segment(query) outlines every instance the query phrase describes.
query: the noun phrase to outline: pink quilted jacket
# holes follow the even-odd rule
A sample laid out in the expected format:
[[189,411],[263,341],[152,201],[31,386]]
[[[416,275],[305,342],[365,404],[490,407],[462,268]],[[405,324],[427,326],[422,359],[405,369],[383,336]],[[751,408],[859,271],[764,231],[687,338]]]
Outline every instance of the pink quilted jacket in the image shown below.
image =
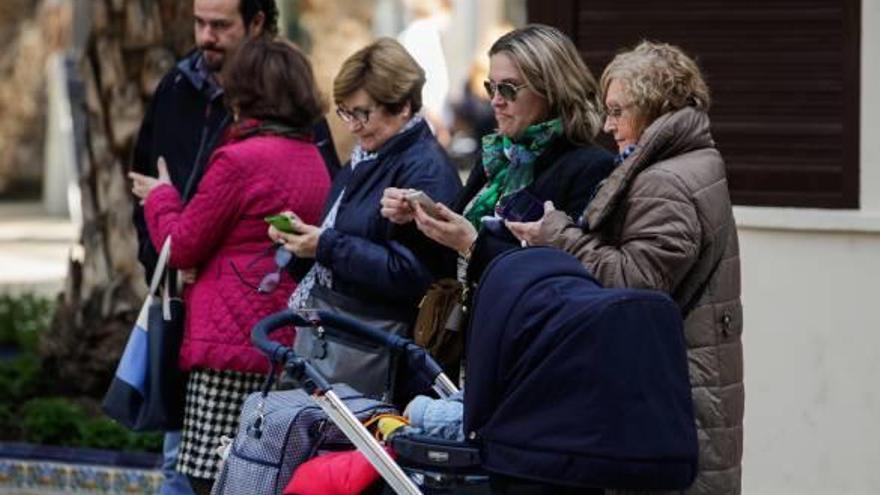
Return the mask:
[[[250,330],[261,318],[283,309],[295,285],[286,272],[281,274],[282,283],[269,294],[258,293],[255,288],[263,277],[276,269],[263,216],[290,209],[311,225],[318,223],[329,186],[329,177],[318,150],[313,144],[277,136],[263,135],[226,143],[216,150],[193,198],[185,207],[177,190],[168,184],[157,187],[149,194],[145,203],[145,216],[153,244],[160,248],[167,236],[172,236],[171,265],[180,269],[197,268],[197,278],[194,284],[185,286],[183,297],[186,307],[185,335],[179,363],[182,369],[207,368],[245,372],[268,372],[268,359],[250,344]],[[272,336],[290,345],[294,335],[291,329]]]

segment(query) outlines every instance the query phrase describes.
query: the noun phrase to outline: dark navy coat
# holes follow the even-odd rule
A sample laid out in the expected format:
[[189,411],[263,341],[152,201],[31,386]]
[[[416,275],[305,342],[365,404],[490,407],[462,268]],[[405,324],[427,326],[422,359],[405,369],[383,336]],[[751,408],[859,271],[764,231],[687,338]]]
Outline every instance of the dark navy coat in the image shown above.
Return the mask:
[[387,187],[419,189],[436,201],[449,205],[460,191],[461,183],[453,166],[426,123],[422,122],[390,139],[379,149],[377,158],[359,163],[353,172],[350,166],[343,167],[334,180],[325,208],[325,216],[344,189],[344,195],[338,211],[334,228],[327,229],[321,234],[315,259],[332,270],[334,289],[343,294],[365,301],[392,307],[402,307],[414,316],[418,304],[429,285],[438,277],[455,277],[456,253],[427,238],[417,230],[414,221],[402,226],[395,224],[380,216],[380,198]]
[[[575,145],[562,136],[549,146],[536,160],[534,166],[534,182],[525,188],[537,198],[543,201],[552,201],[556,209],[566,212],[571,218],[577,218],[584,210],[600,182],[606,178],[614,168],[614,156],[599,145]],[[468,279],[472,284],[478,281],[483,269],[499,253],[519,246],[519,242],[504,228],[505,235],[495,235],[481,228],[468,268]],[[461,213],[488,181],[479,156],[461,193],[453,206],[454,210]]]
[[681,316],[678,306],[663,292],[627,289],[603,289],[575,258],[554,248],[538,247],[509,251],[497,257],[487,268],[475,294],[467,351],[467,381],[464,404],[464,433],[482,444],[483,466],[492,473],[553,483],[585,487],[628,489],[681,489],[690,485],[697,471],[697,443]]

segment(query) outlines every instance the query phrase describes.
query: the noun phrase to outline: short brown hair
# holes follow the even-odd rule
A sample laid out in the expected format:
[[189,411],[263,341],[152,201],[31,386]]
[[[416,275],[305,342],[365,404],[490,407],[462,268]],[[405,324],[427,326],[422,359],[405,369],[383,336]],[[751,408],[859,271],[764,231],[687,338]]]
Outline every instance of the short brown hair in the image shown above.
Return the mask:
[[234,53],[230,62],[224,69],[223,82],[226,104],[231,110],[236,109],[245,117],[277,121],[304,131],[310,131],[312,126],[322,117],[326,110],[326,106],[316,86],[311,65],[306,56],[293,44],[284,40],[265,37],[257,37],[246,42]]
[[333,93],[334,100],[337,104],[360,89],[364,89],[371,97],[391,114],[398,114],[408,103],[413,114],[422,108],[422,89],[425,83],[425,72],[400,43],[390,38],[385,37],[379,39],[358,51],[345,60],[334,80]]
[[599,82],[604,95],[613,79],[621,83],[623,93],[634,106],[643,127],[646,127],[658,117],[668,112],[691,106],[707,112],[711,103],[709,89],[695,61],[687,55],[679,47],[665,43],[643,41],[634,48],[620,53],[607,66]]

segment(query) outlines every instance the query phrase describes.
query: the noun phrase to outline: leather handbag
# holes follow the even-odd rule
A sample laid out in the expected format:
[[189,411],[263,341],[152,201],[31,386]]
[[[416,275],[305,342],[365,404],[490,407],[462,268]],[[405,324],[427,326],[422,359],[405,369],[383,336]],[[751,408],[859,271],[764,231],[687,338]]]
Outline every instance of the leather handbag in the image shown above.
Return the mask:
[[[393,398],[397,373],[398,359],[388,348],[364,341],[350,335],[344,330],[325,325],[318,328],[298,328],[293,348],[296,354],[305,358],[332,383],[338,382],[345,383],[367,396],[389,401]],[[305,309],[325,310],[340,314],[393,334],[405,336],[409,334],[411,318],[393,309],[365,302],[316,284],[312,289],[304,305]]]
[[457,375],[459,364],[463,355],[464,347],[463,325],[462,284],[454,279],[441,279],[431,285],[419,305],[419,311],[414,328],[413,335],[415,343],[426,348],[448,373]]
[[106,414],[128,428],[137,431],[162,431],[181,429],[183,421],[185,390],[185,376],[178,366],[178,360],[183,334],[184,310],[183,303],[176,293],[175,273],[167,264],[170,257],[171,241],[169,236],[163,244],[149,290],[134,327],[131,332],[114,377],[102,403],[102,408]]

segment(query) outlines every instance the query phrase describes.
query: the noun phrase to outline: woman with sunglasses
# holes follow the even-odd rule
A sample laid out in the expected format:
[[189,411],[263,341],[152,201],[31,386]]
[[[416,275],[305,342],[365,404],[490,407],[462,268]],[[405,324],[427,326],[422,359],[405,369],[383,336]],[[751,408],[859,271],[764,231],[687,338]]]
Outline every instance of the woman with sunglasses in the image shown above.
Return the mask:
[[499,221],[504,218],[528,219],[541,212],[543,202],[551,201],[564,211],[574,215],[582,211],[599,183],[613,168],[613,156],[592,141],[602,125],[597,82],[579,56],[572,42],[557,29],[542,25],[531,25],[505,34],[491,46],[489,78],[485,83],[498,125],[498,131],[482,138],[482,151],[460,196],[447,207],[440,204],[434,217],[404,199],[406,192],[396,188],[386,190],[382,200],[382,214],[396,223],[405,224],[414,220],[418,228],[429,237],[459,253],[461,262],[459,278],[475,283],[487,263],[501,251],[517,246],[518,242]]
[[[250,330],[261,318],[283,309],[294,282],[279,272],[287,251],[272,256],[270,241],[265,237],[265,216],[288,208],[307,221],[317,221],[331,182],[317,147],[311,138],[311,126],[323,116],[324,106],[315,85],[309,61],[299,50],[287,42],[259,38],[242,45],[223,72],[225,100],[234,119],[212,157],[192,199],[186,205],[168,179],[167,170],[160,158],[159,179],[132,173],[134,193],[144,200],[145,216],[152,243],[159,248],[167,236],[171,238],[171,266],[196,272],[192,283],[186,285],[182,296],[186,305],[185,333],[178,364],[189,373],[181,444],[177,470],[188,476],[196,493],[208,493],[218,470],[220,458],[214,452],[221,436],[234,436],[242,403],[249,393],[258,390],[268,370],[268,360],[250,342]],[[292,331],[283,331],[276,337],[290,345],[293,339]]]
[[[379,201],[385,188],[420,190],[438,201],[451,202],[462,186],[456,172],[421,113],[425,72],[396,40],[382,38],[353,54],[342,65],[334,81],[333,93],[338,115],[357,140],[350,161],[335,177],[320,224],[297,218],[292,219],[292,234],[271,227],[268,235],[300,258],[316,261],[291,297],[291,308],[324,308],[344,313],[394,332],[408,331],[414,320],[421,298],[434,279],[455,274],[455,253],[425,237],[412,225],[396,225],[380,215]],[[313,334],[300,330],[296,344],[298,354],[310,356],[332,380],[345,382],[364,393],[381,394],[394,377],[379,376],[395,371],[363,354],[349,353],[346,349],[311,340]]]

